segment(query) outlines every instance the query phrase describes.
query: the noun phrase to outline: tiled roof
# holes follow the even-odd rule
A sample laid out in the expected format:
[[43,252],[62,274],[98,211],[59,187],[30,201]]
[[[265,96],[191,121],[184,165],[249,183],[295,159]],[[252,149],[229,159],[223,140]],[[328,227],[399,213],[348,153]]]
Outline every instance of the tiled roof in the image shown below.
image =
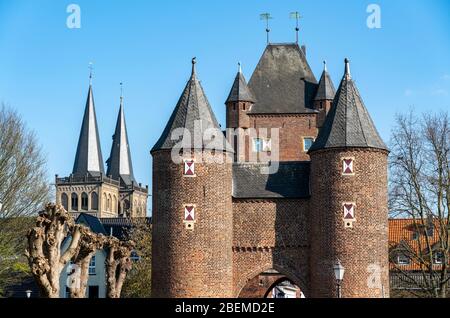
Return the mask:
[[[389,245],[391,249],[399,248],[400,253],[403,246],[407,246],[414,254],[418,254],[421,248],[425,252],[427,248],[426,239],[426,225],[421,225],[420,219],[415,221],[411,218],[404,219],[389,219]],[[438,230],[440,226],[438,221],[434,221],[433,235],[428,237],[431,246],[435,245],[439,240]],[[397,265],[403,270],[420,270],[420,264],[411,261],[410,265]],[[396,265],[391,263],[390,268],[395,270]],[[433,266],[438,269],[439,265]],[[416,237],[417,230],[420,230]]]
[[313,109],[313,101],[317,88],[317,81],[306,59],[304,52],[299,48],[298,44],[269,44],[266,48],[249,82],[249,87],[256,99],[256,102],[249,113],[265,114],[270,113],[308,113],[315,112]]
[[107,235],[112,235],[116,237],[121,240],[127,239],[128,230],[136,223],[133,222],[139,221],[143,219],[149,224],[151,224],[151,220],[150,216],[145,218],[132,218],[134,219],[128,218],[100,218],[99,220],[102,224],[106,231]]
[[328,72],[325,68],[321,76],[315,98],[315,100],[333,100],[335,96],[336,91],[330,76]]
[[247,163],[238,163],[233,165],[233,198],[249,198],[253,199],[262,198],[308,198],[310,194],[309,191],[309,180],[310,162],[280,162],[277,173],[271,174],[264,174],[261,172],[262,168],[267,167],[267,164]]
[[[200,82],[197,77],[195,67],[195,57],[192,62],[192,74],[161,136],[152,149],[152,152],[163,149],[168,150],[172,149],[176,145],[181,143],[183,148],[194,149],[208,149],[221,150],[229,152],[233,152],[232,148],[227,141],[221,130],[218,122],[213,112]],[[178,132],[177,136],[182,140],[173,140],[173,132]],[[185,129],[184,133],[180,136],[180,129]],[[209,137],[209,141],[204,139]]]
[[346,62],[346,70],[335,97],[332,106],[320,131],[316,140],[308,152],[324,149],[333,148],[346,148],[350,147],[365,148],[374,148],[387,150],[386,146],[379,135],[358,91],[355,84],[350,75],[348,59]]
[[228,97],[225,103],[243,101],[251,102],[255,102],[255,99],[247,84],[246,80],[241,70],[239,69]]

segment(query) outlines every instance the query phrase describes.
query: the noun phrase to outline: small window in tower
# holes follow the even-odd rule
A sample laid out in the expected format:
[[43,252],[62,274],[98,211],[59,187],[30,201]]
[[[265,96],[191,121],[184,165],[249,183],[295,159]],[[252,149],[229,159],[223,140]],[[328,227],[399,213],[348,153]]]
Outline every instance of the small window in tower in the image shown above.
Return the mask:
[[83,192],[81,198],[81,209],[87,211],[88,209],[88,196],[87,194]]
[[233,103],[233,111],[236,111],[236,103]]
[[254,152],[270,152],[271,150],[271,139],[254,138],[253,141],[253,146]]
[[323,102],[320,102],[319,105],[319,109],[322,110],[323,108]]
[[187,177],[194,177],[196,176],[195,171],[195,164],[194,160],[185,160],[184,162],[184,166],[183,175]]
[[355,210],[356,204],[352,202],[347,202],[343,203],[343,212],[344,220],[355,220]]
[[246,109],[246,105],[247,104],[243,103],[243,108],[244,112]]
[[184,205],[184,222],[186,229],[190,230],[194,230],[194,225],[196,221],[195,206],[196,205],[190,204],[186,204],[188,205]]
[[71,198],[71,210],[74,211],[78,211],[78,195],[76,193],[72,193]]
[[303,140],[303,151],[305,152],[309,151],[309,150],[313,144],[314,142],[314,138],[310,137],[304,137]]
[[354,175],[354,158],[343,158],[342,161],[342,174],[345,175]]

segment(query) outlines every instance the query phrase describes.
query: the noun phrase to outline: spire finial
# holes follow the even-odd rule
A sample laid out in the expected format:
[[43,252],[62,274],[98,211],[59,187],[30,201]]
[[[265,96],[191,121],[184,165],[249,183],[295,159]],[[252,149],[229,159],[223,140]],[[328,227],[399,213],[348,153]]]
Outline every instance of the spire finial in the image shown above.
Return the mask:
[[120,97],[120,103],[122,107],[123,101],[123,82],[120,82],[120,88],[121,92]]
[[345,58],[345,77],[349,79],[351,78],[350,67],[350,62],[348,58]]
[[197,62],[196,59],[196,57],[193,57],[191,63],[192,61],[192,74],[190,75],[195,76],[196,74],[196,68],[195,66]]
[[299,13],[299,12],[295,11],[297,12],[291,12],[290,14],[290,18],[296,20],[296,29],[295,27],[296,35],[296,42],[298,45],[299,41],[299,19],[302,18]]
[[238,73],[242,73],[242,67],[241,62],[238,62]]
[[325,60],[323,61],[324,67],[324,72],[327,72],[327,61]]
[[262,13],[264,14],[260,14],[260,19],[266,21],[266,30],[267,37],[266,39],[268,45],[269,43],[269,34],[271,30],[270,31],[269,24],[269,20],[272,19],[273,19],[270,14],[271,13]]
[[91,62],[89,62],[89,66],[88,67],[90,71],[89,79],[90,85],[92,85],[93,69],[93,63]]

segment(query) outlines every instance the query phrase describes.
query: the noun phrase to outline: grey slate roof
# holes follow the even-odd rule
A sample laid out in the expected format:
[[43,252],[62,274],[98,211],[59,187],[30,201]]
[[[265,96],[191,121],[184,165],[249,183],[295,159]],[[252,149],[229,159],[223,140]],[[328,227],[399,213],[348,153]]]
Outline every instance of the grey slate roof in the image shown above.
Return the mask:
[[97,122],[94,101],[92,89],[92,85],[90,85],[80,134],[76,154],[73,170],[72,174],[79,175],[84,175],[88,174],[96,176],[101,173],[104,174],[104,167],[101,149]]
[[[195,71],[195,59],[193,59],[192,70],[191,76],[161,136],[152,149],[152,152],[164,149],[170,150],[177,144],[182,143],[184,148],[197,149],[212,149],[233,152],[232,148],[227,141],[223,133],[213,112]],[[191,134],[189,139],[184,135],[176,140],[172,140],[172,134],[176,128],[184,128]],[[201,144],[194,144],[194,140],[201,140]],[[211,132],[215,132],[213,138],[209,137]],[[208,133],[204,134],[207,129]]]
[[244,76],[241,70],[239,69],[228,97],[225,103],[243,101],[255,103],[255,99],[253,95],[248,86]]
[[305,198],[309,197],[309,184],[310,162],[280,162],[278,171],[274,174],[261,174],[261,168],[267,164],[257,163],[237,163],[233,165],[233,198],[239,198],[255,199],[260,198]]
[[308,152],[329,148],[353,147],[364,148],[375,148],[388,150],[386,146],[379,135],[358,91],[355,84],[350,75],[349,63],[346,59],[346,70],[339,87],[331,109],[319,134],[316,140]]
[[316,102],[318,100],[333,100],[335,96],[336,91],[332,81],[328,72],[325,67],[320,79],[317,91],[315,98]]
[[[132,219],[128,218],[118,217],[116,218],[101,218],[99,219],[106,231],[107,235],[112,235],[120,240],[126,240],[130,229],[134,226],[134,222],[145,218],[136,218]],[[152,221],[151,217],[146,217],[145,220],[150,226]]]
[[317,81],[306,59],[304,52],[299,48],[298,44],[269,44],[266,48],[249,82],[249,86],[257,101],[249,113],[307,113],[314,112],[313,107],[313,101],[317,88]]
[[76,220],[76,224],[81,224],[87,226],[95,233],[100,234],[107,235],[107,233],[105,229],[100,221],[97,217],[90,215],[86,213],[80,213]]
[[127,185],[131,185],[133,182],[137,183],[134,176],[128,137],[124,112],[123,103],[123,99],[121,96],[120,103],[120,108],[117,120],[115,132],[113,136],[113,141],[110,156],[107,162],[108,169],[106,174],[116,180],[120,180]]

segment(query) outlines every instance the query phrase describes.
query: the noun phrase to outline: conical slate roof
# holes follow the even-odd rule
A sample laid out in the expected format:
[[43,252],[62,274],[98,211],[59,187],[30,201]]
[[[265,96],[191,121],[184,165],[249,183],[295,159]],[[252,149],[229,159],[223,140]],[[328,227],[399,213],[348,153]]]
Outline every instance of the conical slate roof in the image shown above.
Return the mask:
[[323,100],[333,100],[336,92],[332,81],[326,67],[326,62],[324,62],[324,69],[320,79],[315,99],[316,101]]
[[[175,145],[180,146],[180,142],[183,148],[190,149],[206,149],[233,152],[232,148],[226,140],[222,132],[202,87],[197,77],[195,67],[195,57],[192,61],[192,74],[161,136],[152,149],[152,152],[165,149],[167,150],[172,149]],[[171,139],[176,136],[176,140]],[[185,129],[183,132],[180,128]]]
[[249,82],[249,87],[256,98],[256,102],[251,109],[250,113],[307,113],[314,112],[313,107],[313,102],[317,88],[317,81],[306,59],[304,52],[295,44],[269,44],[266,48]]
[[104,167],[101,149],[97,122],[94,101],[92,87],[92,85],[90,85],[80,134],[76,154],[73,170],[73,174],[78,175],[84,175],[89,174],[95,176],[101,175],[100,173],[104,174]]
[[317,139],[308,152],[330,148],[352,147],[363,148],[374,148],[387,150],[386,146],[379,135],[371,118],[350,75],[349,62],[346,58],[345,73],[338,90],[332,106],[323,126],[319,132]]
[[127,185],[131,185],[133,182],[136,183],[133,171],[131,156],[126,125],[123,104],[123,99],[121,96],[120,103],[120,108],[117,120],[115,132],[114,134],[110,157],[107,162],[108,167],[107,171],[107,175],[111,177],[116,180],[122,179],[120,180]]
[[239,66],[239,70],[236,76],[232,87],[228,97],[226,101],[226,103],[243,101],[255,103],[255,99],[248,86],[244,76],[241,69],[240,64]]

